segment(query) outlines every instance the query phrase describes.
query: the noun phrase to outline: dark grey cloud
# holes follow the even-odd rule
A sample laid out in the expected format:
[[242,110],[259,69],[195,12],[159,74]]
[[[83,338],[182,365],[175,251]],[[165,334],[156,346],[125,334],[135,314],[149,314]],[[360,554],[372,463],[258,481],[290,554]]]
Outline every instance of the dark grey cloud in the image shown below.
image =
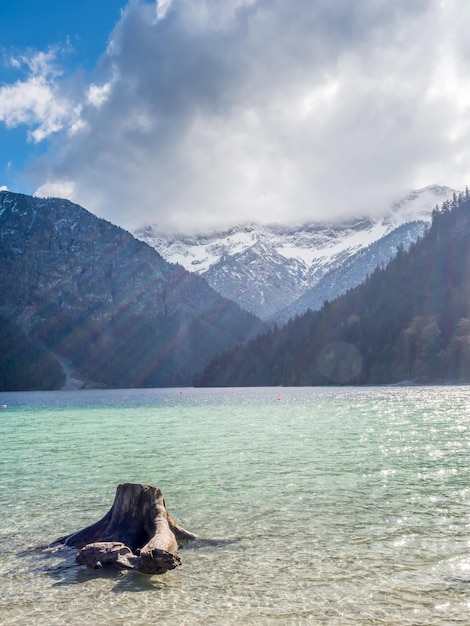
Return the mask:
[[468,108],[470,104],[466,66],[470,49],[466,35],[470,15],[467,2],[359,0],[344,3],[327,0],[174,0],[163,19],[156,20],[155,4],[131,1],[111,36],[110,43],[93,76],[94,87],[82,101],[78,123],[55,138],[48,157],[33,170],[42,194],[63,188],[85,207],[129,229],[149,221],[165,228],[196,229],[248,220],[283,222],[330,218],[352,212],[373,212],[414,188],[435,183],[463,187],[470,163]]

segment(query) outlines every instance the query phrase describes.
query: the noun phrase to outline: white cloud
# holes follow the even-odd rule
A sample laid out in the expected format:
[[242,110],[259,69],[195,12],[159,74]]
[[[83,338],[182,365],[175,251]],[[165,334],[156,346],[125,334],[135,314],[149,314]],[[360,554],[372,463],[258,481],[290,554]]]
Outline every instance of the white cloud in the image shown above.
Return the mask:
[[102,85],[97,85],[93,83],[89,86],[87,94],[87,102],[93,106],[98,108],[102,106],[106,101],[109,97],[111,92],[112,86],[112,82],[109,82]]
[[157,20],[164,19],[167,13],[171,6],[173,0],[156,0],[156,16]]
[[[470,167],[470,80],[467,75],[470,46],[467,34],[470,18],[466,0],[445,3],[438,0],[396,0],[392,3],[358,0],[353,3],[322,0],[161,0],[156,4],[135,0],[126,7],[89,86],[81,89],[52,71],[52,58],[30,58],[28,80],[0,88],[0,118],[8,125],[28,124],[34,142],[56,134],[48,157],[34,167],[34,175],[50,181],[67,181],[67,195],[103,217],[130,228],[149,220],[168,228],[195,229],[245,220],[286,221],[329,218],[349,212],[370,212],[414,188],[436,183],[464,188]],[[51,184],[39,181],[40,189],[51,190]]]
[[54,181],[48,181],[38,188],[34,194],[34,196],[43,198],[48,197],[56,197],[68,199],[74,201],[76,197],[76,190],[74,182],[69,180],[58,180]]
[[37,52],[28,56],[14,57],[10,59],[11,66],[19,69],[26,65],[29,70],[27,80],[18,80],[13,84],[0,87],[0,119],[10,128],[24,124],[34,128],[28,132],[29,138],[35,142],[41,141],[50,135],[63,129],[70,121],[71,102],[62,92],[56,82],[61,74],[54,67],[55,53],[52,49],[47,52]]

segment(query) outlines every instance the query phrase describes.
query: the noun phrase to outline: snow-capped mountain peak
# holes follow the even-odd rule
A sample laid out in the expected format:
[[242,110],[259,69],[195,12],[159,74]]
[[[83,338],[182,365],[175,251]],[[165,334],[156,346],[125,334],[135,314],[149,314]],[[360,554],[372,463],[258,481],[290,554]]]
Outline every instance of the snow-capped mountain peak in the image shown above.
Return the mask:
[[[413,191],[390,207],[386,207],[375,217],[360,217],[339,222],[323,223],[310,222],[302,225],[278,225],[244,224],[228,229],[189,235],[161,233],[155,226],[148,225],[136,231],[135,236],[151,245],[168,261],[182,265],[185,269],[202,275],[214,289],[264,319],[280,321],[293,314],[302,312],[308,308],[318,308],[326,298],[331,299],[360,282],[379,265],[387,262],[395,255],[397,246],[401,244],[406,248],[424,232],[431,219],[432,209],[453,197],[454,190],[446,187],[435,185]],[[347,280],[338,280],[339,268],[350,265],[356,256],[358,264]],[[323,287],[320,296],[307,297],[319,284]],[[330,276],[329,286],[324,290]]]
[[453,197],[455,190],[445,186],[435,185],[431,185],[426,187],[413,191],[404,198],[394,203],[385,219],[400,225],[404,223],[419,220],[430,221],[432,211],[436,205],[441,206],[443,202]]

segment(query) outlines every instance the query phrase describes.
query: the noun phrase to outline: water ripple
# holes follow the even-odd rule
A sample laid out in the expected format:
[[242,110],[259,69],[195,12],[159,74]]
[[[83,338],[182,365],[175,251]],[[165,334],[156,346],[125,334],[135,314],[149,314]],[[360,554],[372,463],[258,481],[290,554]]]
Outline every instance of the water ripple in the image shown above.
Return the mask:
[[[162,623],[170,625],[305,624],[418,626],[470,624],[470,387],[321,389],[155,390],[139,390],[4,394],[8,408],[1,418],[0,491],[0,570],[2,574],[1,623],[43,625],[96,623],[112,625]],[[30,552],[30,546],[51,541],[99,519],[111,505],[117,483],[130,481],[159,485],[175,518],[202,538],[181,550],[183,566],[159,578],[112,570],[95,572],[74,566],[73,554]]]

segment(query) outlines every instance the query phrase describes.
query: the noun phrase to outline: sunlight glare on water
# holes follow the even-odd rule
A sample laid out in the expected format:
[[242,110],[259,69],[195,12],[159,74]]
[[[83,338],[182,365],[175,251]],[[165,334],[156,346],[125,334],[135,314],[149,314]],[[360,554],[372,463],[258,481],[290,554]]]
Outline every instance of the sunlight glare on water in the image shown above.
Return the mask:
[[[0,509],[1,623],[41,625],[90,623],[143,625],[160,621],[166,625],[199,624],[244,624],[433,625],[470,623],[470,387],[328,388],[194,389],[11,393],[0,398],[8,407],[0,412]],[[29,550],[99,520],[111,506],[117,484],[124,482],[140,482],[161,487],[172,516],[201,538],[180,550],[183,566],[160,577],[110,570],[96,572],[75,565],[73,551],[46,552]]]

